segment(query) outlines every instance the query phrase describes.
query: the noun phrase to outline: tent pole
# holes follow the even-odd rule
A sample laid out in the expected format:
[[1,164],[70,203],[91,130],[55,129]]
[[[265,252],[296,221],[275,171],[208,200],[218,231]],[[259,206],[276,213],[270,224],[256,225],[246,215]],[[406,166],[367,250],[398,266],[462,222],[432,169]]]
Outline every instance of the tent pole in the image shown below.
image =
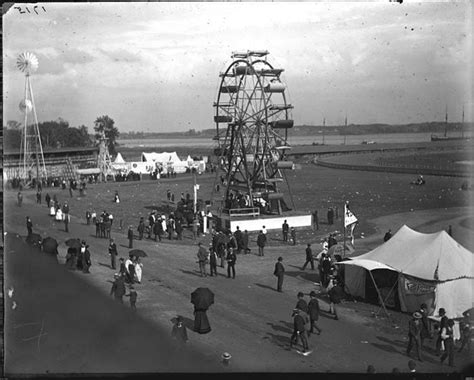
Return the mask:
[[[387,295],[384,301],[386,301],[389,297],[394,289],[398,282],[398,279],[394,284],[390,290],[390,291]],[[382,307],[383,306],[379,307],[378,311],[377,311],[376,315],[377,317],[379,313],[382,308]]]
[[343,208],[342,229],[343,227],[343,258],[345,258],[346,254],[346,228],[345,224],[346,210],[346,203],[344,203]]
[[386,308],[385,305],[384,301],[377,286],[374,278],[370,270],[368,270],[369,273],[376,289],[379,299],[386,314],[389,320],[391,321],[390,317]]

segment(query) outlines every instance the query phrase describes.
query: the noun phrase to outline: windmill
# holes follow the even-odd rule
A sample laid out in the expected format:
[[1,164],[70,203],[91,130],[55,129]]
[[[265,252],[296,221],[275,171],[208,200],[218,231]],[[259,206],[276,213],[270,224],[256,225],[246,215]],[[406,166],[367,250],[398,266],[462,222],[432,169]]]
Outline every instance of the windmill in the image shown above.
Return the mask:
[[[20,148],[19,177],[26,181],[30,181],[34,176],[37,181],[37,187],[43,178],[47,179],[47,173],[45,165],[43,151],[39,129],[31,81],[31,74],[37,70],[38,66],[38,59],[33,53],[27,52],[22,52],[17,59],[17,68],[25,74],[25,82],[24,99],[20,102],[19,107],[24,115],[24,125],[22,133],[21,144]],[[33,117],[32,124],[28,126],[30,113]]]
[[108,175],[113,175],[112,165],[111,163],[111,159],[107,143],[108,137],[107,139],[104,132],[102,129],[102,134],[99,140],[99,149],[98,160],[97,164],[104,182],[107,182]]

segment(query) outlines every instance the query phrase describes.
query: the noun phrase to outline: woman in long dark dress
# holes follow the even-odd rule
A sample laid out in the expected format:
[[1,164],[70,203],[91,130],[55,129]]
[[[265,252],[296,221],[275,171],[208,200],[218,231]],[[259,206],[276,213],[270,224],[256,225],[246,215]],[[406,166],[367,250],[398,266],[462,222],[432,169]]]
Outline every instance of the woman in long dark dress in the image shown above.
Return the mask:
[[85,245],[82,245],[77,255],[77,259],[76,266],[77,270],[81,270],[82,271],[84,267],[84,262],[83,264],[84,259]]
[[76,260],[77,262],[76,253],[76,248],[69,247],[67,252],[65,265],[67,269],[74,270],[76,269]]
[[203,334],[207,333],[211,331],[211,329],[208,318],[206,313],[207,309],[196,309],[196,307],[195,306],[194,313],[195,318],[194,321],[194,331]]

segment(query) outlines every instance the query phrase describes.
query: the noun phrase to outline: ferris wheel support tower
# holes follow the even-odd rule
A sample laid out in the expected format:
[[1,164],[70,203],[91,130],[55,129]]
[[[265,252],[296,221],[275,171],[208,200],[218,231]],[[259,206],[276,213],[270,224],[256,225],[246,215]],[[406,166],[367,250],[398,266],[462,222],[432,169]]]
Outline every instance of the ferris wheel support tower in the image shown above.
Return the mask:
[[[17,58],[17,66],[19,70],[25,73],[25,81],[24,98],[20,103],[19,107],[24,114],[24,119],[20,149],[19,176],[22,180],[29,181],[34,177],[37,181],[37,187],[42,179],[47,179],[47,173],[45,165],[43,150],[41,141],[36,110],[31,82],[31,74],[38,69],[38,60],[34,54],[28,52],[24,52]],[[31,125],[28,125],[30,112],[33,116]]]

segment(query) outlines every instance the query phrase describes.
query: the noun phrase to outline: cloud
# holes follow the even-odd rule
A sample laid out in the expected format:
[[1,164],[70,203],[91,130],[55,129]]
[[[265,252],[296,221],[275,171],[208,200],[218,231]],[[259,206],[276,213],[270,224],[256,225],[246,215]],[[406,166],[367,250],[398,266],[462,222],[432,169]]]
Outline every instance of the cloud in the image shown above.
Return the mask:
[[110,50],[106,50],[101,48],[99,51],[110,59],[115,62],[140,62],[141,60],[140,54],[135,54],[129,51],[124,49]]
[[472,7],[466,3],[430,3],[394,4],[297,2],[293,3],[234,2],[230,3],[202,2],[179,2],[133,3],[52,3],[47,5],[47,12],[23,24],[14,13],[4,16],[4,86],[8,100],[4,107],[17,111],[25,79],[16,68],[16,55],[34,46],[40,62],[34,86],[39,102],[46,100],[39,114],[50,120],[62,116],[73,125],[85,123],[100,114],[110,114],[124,130],[137,129],[146,124],[153,130],[188,128],[190,121],[196,129],[212,126],[212,104],[216,96],[220,73],[232,62],[230,58],[232,51],[266,49],[271,53],[266,59],[274,66],[285,70],[282,76],[294,107],[294,122],[321,122],[323,115],[328,122],[342,120],[346,109],[352,122],[378,121],[399,123],[416,119],[423,121],[435,119],[440,103],[462,104],[470,93],[472,62],[472,20],[465,15]]

